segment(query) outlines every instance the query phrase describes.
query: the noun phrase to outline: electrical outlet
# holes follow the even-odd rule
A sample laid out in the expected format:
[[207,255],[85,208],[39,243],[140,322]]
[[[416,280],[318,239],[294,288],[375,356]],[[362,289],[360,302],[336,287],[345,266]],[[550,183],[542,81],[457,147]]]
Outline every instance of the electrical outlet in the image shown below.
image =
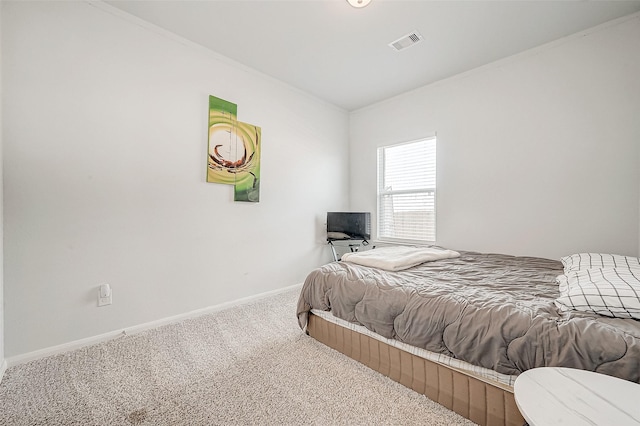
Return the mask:
[[112,292],[111,287],[107,284],[103,284],[99,287],[98,292],[98,306],[104,306],[112,304]]

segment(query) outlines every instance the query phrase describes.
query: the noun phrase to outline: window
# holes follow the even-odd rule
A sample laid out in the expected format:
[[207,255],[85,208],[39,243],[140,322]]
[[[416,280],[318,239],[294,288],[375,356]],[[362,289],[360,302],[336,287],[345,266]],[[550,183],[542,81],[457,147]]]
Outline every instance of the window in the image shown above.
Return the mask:
[[387,146],[378,148],[378,217],[377,235],[379,239],[418,242],[435,242],[435,225],[436,221],[435,210],[436,180],[436,137],[417,141]]

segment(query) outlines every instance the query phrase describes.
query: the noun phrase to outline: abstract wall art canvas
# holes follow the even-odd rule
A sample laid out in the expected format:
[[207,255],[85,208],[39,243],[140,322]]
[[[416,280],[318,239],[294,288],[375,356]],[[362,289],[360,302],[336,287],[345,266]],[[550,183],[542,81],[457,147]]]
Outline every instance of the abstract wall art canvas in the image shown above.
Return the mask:
[[261,128],[247,123],[239,122],[237,118],[237,105],[219,98],[210,95],[209,102],[208,153],[207,182],[227,184],[234,185],[234,201],[259,202],[260,175]]

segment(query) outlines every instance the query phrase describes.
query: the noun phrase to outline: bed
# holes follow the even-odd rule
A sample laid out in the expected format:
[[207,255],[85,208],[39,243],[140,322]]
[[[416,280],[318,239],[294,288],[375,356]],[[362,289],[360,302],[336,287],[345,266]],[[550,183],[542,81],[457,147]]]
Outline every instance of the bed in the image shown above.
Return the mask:
[[[621,313],[606,311],[607,316],[593,311],[594,302],[585,310],[574,293],[576,279],[598,267],[618,270],[602,260],[586,261],[568,256],[561,261],[538,258],[459,251],[457,256],[435,259],[399,270],[367,266],[349,261],[333,262],[316,269],[309,274],[302,288],[297,307],[299,325],[312,337],[436,401],[480,425],[522,425],[524,421],[513,400],[513,383],[518,374],[532,368],[546,366],[563,366],[599,372],[640,383],[640,321],[634,317],[635,300]],[[633,269],[631,275],[640,277],[640,261],[637,270]]]

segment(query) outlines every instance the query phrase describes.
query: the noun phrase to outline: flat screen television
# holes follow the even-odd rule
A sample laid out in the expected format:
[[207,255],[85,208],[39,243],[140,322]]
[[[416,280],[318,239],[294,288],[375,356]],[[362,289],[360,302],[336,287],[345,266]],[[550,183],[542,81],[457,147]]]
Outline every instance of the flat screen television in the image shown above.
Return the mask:
[[371,236],[371,216],[370,212],[327,212],[327,241],[346,239],[369,240]]

